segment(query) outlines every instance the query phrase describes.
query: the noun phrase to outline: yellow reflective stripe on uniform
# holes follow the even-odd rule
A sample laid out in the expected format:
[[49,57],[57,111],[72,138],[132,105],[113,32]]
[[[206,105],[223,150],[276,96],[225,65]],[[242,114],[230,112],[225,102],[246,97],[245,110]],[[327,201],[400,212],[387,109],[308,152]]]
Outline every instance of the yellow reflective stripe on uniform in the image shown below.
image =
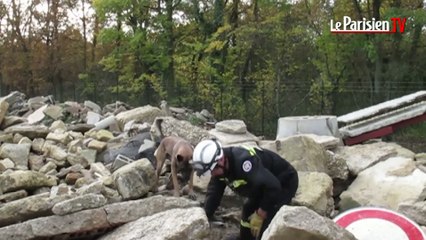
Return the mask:
[[248,149],[249,154],[252,156],[256,155],[256,152],[254,147],[247,146],[243,146],[247,151]]
[[246,228],[251,228],[251,227],[250,223],[242,220],[240,222],[241,226],[245,227]]
[[232,182],[232,186],[235,188],[237,188],[243,185],[247,184],[247,182],[245,180],[241,179],[239,180],[235,180]]
[[232,187],[234,189],[246,184],[248,183],[245,180],[241,179],[232,181],[232,183],[229,182],[229,179],[225,178],[219,178],[220,181],[224,181],[227,185],[232,185],[229,187]]

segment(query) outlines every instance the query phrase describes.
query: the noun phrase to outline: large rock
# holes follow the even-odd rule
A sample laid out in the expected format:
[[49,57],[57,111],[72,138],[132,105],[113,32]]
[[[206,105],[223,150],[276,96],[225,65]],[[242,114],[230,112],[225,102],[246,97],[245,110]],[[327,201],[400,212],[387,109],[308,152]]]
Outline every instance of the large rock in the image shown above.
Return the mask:
[[247,131],[246,133],[242,134],[235,134],[218,131],[217,129],[210,129],[209,134],[219,140],[224,147],[239,145],[253,146],[257,146],[257,142],[259,141],[259,138]]
[[14,135],[10,133],[6,134],[5,135],[2,131],[0,134],[0,142],[3,143],[14,143]]
[[102,141],[99,141],[94,139],[89,142],[87,146],[88,148],[96,150],[96,152],[101,152],[106,149],[107,143]]
[[[76,192],[77,194],[82,196],[85,195],[93,194],[97,195],[98,194],[102,194],[106,192],[106,188],[107,188],[102,180],[98,180],[86,185],[84,185],[77,189]],[[104,202],[103,201],[102,198],[100,201]],[[102,205],[106,204],[106,202],[102,204]],[[117,195],[119,195],[118,193],[117,191]],[[85,208],[88,209],[89,207]],[[77,202],[78,204],[78,201]]]
[[0,150],[0,157],[3,158],[8,158],[12,160],[15,164],[15,168],[22,170],[27,170],[28,168],[28,159],[31,146],[31,144],[12,144],[6,143],[1,145]]
[[3,120],[7,113],[9,107],[9,103],[3,99],[1,99],[0,102],[0,125],[3,121]]
[[98,162],[90,164],[90,172],[94,175],[100,176],[103,177],[110,176],[111,174],[110,170],[105,167],[105,165],[100,162]]
[[131,199],[136,199],[141,197],[147,194],[151,189],[154,185],[155,176],[154,167],[148,159],[142,159],[133,162],[120,168],[113,173],[112,177],[116,187],[121,196],[126,200]]
[[99,105],[89,100],[85,100],[87,101],[84,101],[84,106],[87,107],[97,113],[101,113],[102,109],[101,108]]
[[341,139],[333,136],[326,136],[311,134],[300,134],[300,135],[309,137],[326,149],[333,149],[340,145],[342,145]]
[[34,218],[45,216],[52,215],[52,207],[57,203],[65,200],[70,198],[71,196],[66,195],[58,196],[51,198],[49,197],[49,193],[45,193],[24,198],[7,203],[0,207],[0,227],[23,221]]
[[28,99],[27,103],[30,109],[32,110],[37,109],[43,106],[48,103],[53,103],[54,99],[53,101],[52,96],[35,96],[37,97],[33,97],[29,99]]
[[235,134],[245,134],[247,131],[247,127],[243,120],[231,119],[233,120],[226,120],[216,123],[215,127],[217,131],[226,133]]
[[179,240],[183,239],[194,240],[209,239],[209,223],[203,209],[199,207],[193,207],[195,208],[181,209],[175,209],[169,210],[150,216],[141,218],[133,222],[128,223],[103,236],[98,240],[114,240],[118,239],[135,240],[145,240],[158,239]]
[[420,201],[422,202],[417,202],[413,203],[409,202],[401,203],[398,207],[398,212],[402,213],[403,214],[420,225],[426,226],[426,201]]
[[397,210],[399,204],[408,201],[420,201],[426,199],[426,173],[416,168],[413,160],[409,158],[399,157],[393,157],[385,161],[381,162],[361,172],[347,190],[340,195],[341,200],[339,204],[342,210],[360,206],[375,206],[388,208],[393,210]]
[[18,190],[20,191],[12,192],[0,195],[0,201],[1,203],[5,203],[13,201],[24,198],[28,196],[28,192],[24,190]]
[[325,151],[329,156],[329,158],[327,164],[327,171],[330,177],[334,178],[332,179],[337,179],[342,180],[344,181],[348,179],[349,175],[349,170],[346,161],[338,155],[337,155],[333,152],[329,150]]
[[195,173],[194,172],[193,179],[193,183],[194,189],[196,189],[201,192],[205,193],[207,192],[207,188],[211,178],[210,172],[206,173],[201,176],[199,176]]
[[348,231],[342,228],[329,219],[321,216],[306,207],[301,207],[283,206],[274,217],[271,223],[264,233],[261,239],[264,240],[280,240],[284,239],[305,240],[356,240],[356,238]]
[[417,154],[412,151],[396,143],[392,142],[385,142],[387,143],[383,143],[387,145],[387,146],[394,147],[395,151],[396,151],[398,156],[401,156],[409,158],[415,158],[416,155]]
[[12,105],[16,104],[20,105],[20,103],[23,103],[26,98],[26,96],[25,94],[18,91],[14,91],[3,97],[1,99],[7,102],[12,106]]
[[159,195],[155,196],[138,200],[128,201],[107,205],[103,207],[108,217],[108,222],[114,225],[120,224],[135,220],[141,217],[148,216],[152,215],[165,210],[177,208],[185,208],[199,206],[198,202],[187,200],[189,199],[178,197],[167,197]]
[[305,136],[294,136],[281,140],[281,139],[276,141],[278,153],[285,159],[289,161],[298,171],[306,171],[327,172],[327,163],[329,160],[329,156],[323,147],[310,138]]
[[7,158],[6,159],[0,160],[0,173],[1,173],[7,170],[8,169],[13,169],[15,167],[15,163],[11,160]]
[[277,147],[277,145],[276,140],[260,140],[258,143],[259,147],[270,150],[274,152],[278,152]]
[[96,125],[96,123],[97,123],[101,120],[102,116],[100,114],[90,111],[87,114],[86,119],[86,123],[90,125]]
[[31,152],[28,159],[29,169],[34,171],[38,171],[43,167],[45,163],[44,164],[45,157],[41,155],[37,155],[32,153]]
[[169,136],[173,135],[178,136],[190,142],[194,146],[202,140],[206,139],[210,137],[210,135],[207,130],[201,128],[193,125],[189,122],[184,120],[178,120],[172,117],[160,117],[156,118],[150,130],[152,139],[157,142],[160,142],[162,136]]
[[41,138],[35,138],[34,140],[33,138],[31,149],[32,147],[32,151],[38,153],[42,153],[43,151],[43,147],[45,143],[45,139]]
[[63,162],[67,159],[68,153],[63,148],[58,145],[49,143],[46,142],[43,146],[43,150],[44,154],[45,155],[58,161]]
[[46,115],[45,116],[44,111],[48,106],[49,105],[45,105],[37,109],[33,112],[27,116],[27,120],[29,124],[35,124],[40,122],[44,119]]
[[313,134],[323,136],[334,136],[339,138],[340,134],[339,130],[336,116],[321,115],[319,116],[298,116],[282,117],[278,119],[277,135],[276,139],[288,137],[300,134]]
[[56,142],[61,143],[65,145],[66,145],[73,140],[72,136],[67,132],[64,132],[56,131],[55,132],[51,132],[46,136],[46,140],[50,140]]
[[27,190],[33,190],[40,187],[50,187],[58,184],[55,178],[50,177],[38,172],[25,170],[20,170],[5,174],[0,174],[0,192],[4,192],[2,193],[13,191],[24,189]]
[[336,156],[346,160],[349,170],[355,176],[363,170],[381,161],[383,161],[398,154],[394,146],[391,146],[386,143],[382,142],[375,142],[377,143],[355,145],[353,146],[348,146],[338,147],[335,151]]
[[95,163],[97,154],[97,151],[93,149],[83,149],[79,151],[78,152],[78,157],[82,159],[81,164],[85,167],[89,166],[90,164]]
[[146,139],[151,139],[151,136],[149,132],[143,132],[121,142],[117,143],[113,142],[114,143],[108,143],[107,148],[103,151],[97,155],[97,161],[102,162],[105,164],[108,164],[113,162],[119,154],[123,155],[132,159],[135,160],[137,159],[138,151],[140,147]]
[[10,240],[11,239],[23,240],[36,239],[46,239],[63,234],[82,233],[115,226],[132,221],[164,211],[175,208],[185,208],[198,206],[198,202],[191,201],[187,199],[172,197],[157,196],[144,199],[124,202],[107,205],[97,209],[90,209],[62,216],[57,215],[39,218],[1,228],[0,229],[0,239]]
[[0,239],[28,240],[35,239],[54,239],[51,237],[75,233],[82,233],[92,231],[97,229],[110,228],[111,226],[107,221],[106,212],[100,208],[101,209],[86,210],[63,216],[56,215],[36,218],[22,223],[11,225],[6,227],[0,228]]
[[334,209],[333,190],[333,182],[331,178],[325,173],[313,172],[298,172],[299,178],[299,185],[298,190],[295,197],[292,202],[297,205],[305,206],[313,210],[319,214],[325,216],[330,216]]
[[53,122],[52,122],[49,128],[50,131],[53,132],[64,132],[68,131],[70,135],[74,138],[75,134],[73,133],[82,135],[81,132],[77,133],[78,132],[74,132],[70,130],[69,131],[65,123],[61,120],[57,120]]
[[44,109],[43,113],[47,116],[48,116],[53,119],[56,120],[62,116],[63,112],[63,108],[59,106],[55,105],[50,105],[45,109]]
[[1,129],[5,129],[13,125],[24,123],[27,121],[26,118],[21,117],[17,116],[5,116],[0,126]]
[[102,206],[106,204],[106,199],[103,195],[95,194],[85,194],[87,195],[78,196],[74,198],[58,203],[52,208],[52,212],[57,215],[64,215],[76,212],[87,209],[97,208]]
[[46,137],[50,131],[47,126],[41,125],[25,125],[22,124],[18,125],[14,125],[9,127],[5,129],[5,133],[10,133],[14,134],[18,133],[31,139],[38,138],[46,138]]
[[136,108],[122,112],[116,115],[116,119],[119,123],[121,129],[123,129],[125,124],[128,122],[133,120],[137,122],[145,122],[152,123],[156,117],[164,116],[164,112],[159,109],[159,108],[148,105]]
[[417,167],[421,170],[426,173],[426,153],[419,153],[415,155],[415,162]]
[[50,161],[48,162],[39,169],[40,174],[41,173],[46,174],[51,171],[55,169],[56,171],[57,166],[54,162]]

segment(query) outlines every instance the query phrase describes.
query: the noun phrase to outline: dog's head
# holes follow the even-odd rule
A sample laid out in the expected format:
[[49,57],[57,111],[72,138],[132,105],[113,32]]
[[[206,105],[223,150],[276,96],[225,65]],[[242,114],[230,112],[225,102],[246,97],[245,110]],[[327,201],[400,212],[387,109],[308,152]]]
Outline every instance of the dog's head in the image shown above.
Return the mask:
[[185,164],[189,163],[192,158],[192,155],[184,154],[178,154],[176,155],[176,159],[178,163],[178,164],[182,164],[185,163]]

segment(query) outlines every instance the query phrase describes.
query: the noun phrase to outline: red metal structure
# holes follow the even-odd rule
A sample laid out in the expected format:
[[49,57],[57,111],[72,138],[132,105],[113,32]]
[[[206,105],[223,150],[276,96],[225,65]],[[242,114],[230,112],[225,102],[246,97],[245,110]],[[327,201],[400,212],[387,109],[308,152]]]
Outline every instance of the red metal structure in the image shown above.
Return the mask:
[[340,127],[339,130],[342,136],[343,142],[347,145],[353,145],[375,138],[379,138],[393,133],[398,129],[421,122],[426,120],[426,91],[420,91],[402,97],[385,102],[338,117],[337,119]]

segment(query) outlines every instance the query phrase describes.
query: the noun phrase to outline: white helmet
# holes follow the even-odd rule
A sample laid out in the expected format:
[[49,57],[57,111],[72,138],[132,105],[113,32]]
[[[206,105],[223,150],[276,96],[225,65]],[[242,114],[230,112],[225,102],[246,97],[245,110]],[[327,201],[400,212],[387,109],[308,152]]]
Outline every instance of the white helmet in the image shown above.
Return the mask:
[[219,159],[223,158],[223,152],[221,144],[217,140],[204,140],[197,144],[193,151],[192,166],[196,172],[198,176],[200,176],[208,171],[208,170],[212,171],[216,165]]

